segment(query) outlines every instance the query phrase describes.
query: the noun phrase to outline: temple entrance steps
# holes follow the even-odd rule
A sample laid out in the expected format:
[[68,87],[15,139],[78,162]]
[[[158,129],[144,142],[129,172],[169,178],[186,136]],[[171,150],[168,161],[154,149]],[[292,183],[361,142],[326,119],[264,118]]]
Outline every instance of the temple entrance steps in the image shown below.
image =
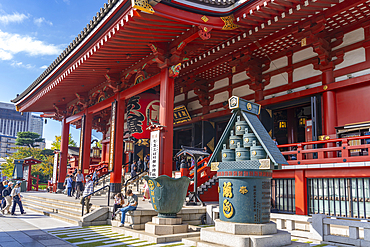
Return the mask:
[[[94,187],[94,191],[96,191],[105,186],[110,184],[110,175],[108,175],[106,176],[100,180],[99,179],[97,186],[95,183]],[[96,196],[106,195],[108,191],[109,190],[105,189],[95,193],[95,197]]]
[[23,199],[22,197],[23,206],[26,211],[30,210],[61,220],[68,222],[72,224],[83,226],[108,224],[107,223],[109,207],[100,207],[99,205],[107,205],[107,201],[106,197],[102,196],[93,196],[91,200],[92,206],[91,208],[92,212],[81,217],[82,207],[80,203],[80,199],[76,199],[73,197],[68,197],[62,194],[55,194],[44,192],[28,192],[26,193],[22,193]]
[[143,172],[135,179],[129,181],[126,185],[127,189],[125,187],[125,182],[132,178],[130,174],[126,174],[124,178],[125,178],[124,182],[122,185],[122,193],[125,194],[125,190],[126,192],[129,188],[130,189],[132,190],[134,194],[138,194],[142,195],[144,191],[143,189],[145,181],[144,181],[143,177],[148,174],[147,172]]

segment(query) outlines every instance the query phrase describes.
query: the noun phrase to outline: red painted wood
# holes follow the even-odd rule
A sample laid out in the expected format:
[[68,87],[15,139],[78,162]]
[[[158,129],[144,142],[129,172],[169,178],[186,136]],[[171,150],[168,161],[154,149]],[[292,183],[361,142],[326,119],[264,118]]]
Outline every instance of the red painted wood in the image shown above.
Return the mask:
[[[117,101],[116,127],[117,125],[115,132],[115,145],[114,152],[115,150],[114,161],[114,168],[112,174],[111,172],[110,181],[111,185],[113,183],[117,184],[121,183],[122,173],[122,167],[124,143],[123,139],[124,133],[124,127],[123,129],[124,123],[125,109],[126,107],[125,102],[126,101],[119,98],[119,95],[116,96],[118,103]],[[122,126],[123,127],[118,127],[118,126]]]
[[82,155],[83,155],[82,174],[83,172],[84,176],[88,174],[89,169],[90,165],[91,149],[91,144],[92,124],[92,119],[93,115],[91,114],[86,114],[84,130],[84,141]]
[[346,178],[365,177],[369,178],[370,168],[370,167],[366,166],[362,166],[364,167],[345,167],[338,169],[339,168],[323,169],[309,169],[305,170],[306,176],[308,178]]
[[161,75],[159,74],[156,75],[151,77],[142,82],[127,89],[121,92],[120,93],[120,98],[123,99],[127,99],[131,97],[141,93],[147,90],[159,85],[161,81]]
[[58,175],[58,180],[57,180],[59,184],[63,184],[65,180],[67,171],[68,155],[69,132],[70,125],[69,122],[68,124],[65,117],[62,121],[62,127],[61,140],[60,149],[61,147],[60,154],[60,161]]
[[305,170],[295,170],[295,202],[296,214],[299,215],[306,215],[308,214],[307,207],[307,180],[305,174]]
[[346,88],[347,89],[338,90],[336,94],[336,101],[338,110],[337,113],[338,122],[338,126],[343,126],[347,124],[363,122],[370,121],[369,115],[364,113],[370,112],[370,99],[369,95],[370,91],[370,80],[362,85],[350,87]]
[[174,79],[169,77],[169,73],[168,68],[161,69],[160,78],[160,104],[159,123],[165,127],[161,132],[162,145],[160,149],[160,160],[159,175],[167,175],[172,177],[173,147],[173,119],[174,97]]
[[294,170],[273,170],[272,177],[273,179],[286,178],[295,178],[295,174]]

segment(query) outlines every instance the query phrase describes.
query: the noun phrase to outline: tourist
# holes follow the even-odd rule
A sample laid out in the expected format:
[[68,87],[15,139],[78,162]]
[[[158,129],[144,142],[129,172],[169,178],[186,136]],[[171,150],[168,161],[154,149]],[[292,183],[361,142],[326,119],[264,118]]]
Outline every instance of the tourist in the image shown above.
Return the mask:
[[84,177],[81,170],[78,170],[77,174],[75,175],[76,183],[76,195],[75,199],[78,199],[79,198],[82,191],[84,191],[83,187]]
[[12,210],[11,211],[11,215],[15,215],[15,213],[16,205],[18,204],[21,214],[25,214],[27,213],[23,210],[23,206],[21,200],[21,196],[20,194],[21,190],[20,185],[21,187],[21,181],[17,181],[16,185],[14,187],[11,192],[11,196],[13,200]]
[[72,192],[73,180],[73,176],[71,175],[66,179],[66,183],[67,193],[68,197],[72,197]]
[[93,193],[94,188],[93,180],[92,182],[91,178],[90,175],[86,176],[86,181],[85,188],[83,192],[83,194],[81,199],[81,203],[82,205],[84,199],[84,204],[86,207],[86,212],[89,213],[92,204],[90,204],[91,195],[89,194]]
[[0,182],[0,202],[2,207],[3,203],[4,201],[5,203],[5,201],[2,195],[2,192],[5,188],[4,184],[5,180],[4,182]]
[[114,203],[113,210],[112,219],[114,219],[116,215],[115,216],[116,211],[120,208],[122,208],[122,206],[124,203],[124,198],[122,193],[119,193],[114,196]]
[[121,217],[121,224],[118,226],[123,228],[125,220],[125,216],[126,212],[131,211],[137,210],[136,209],[138,205],[138,197],[134,194],[133,193],[131,189],[129,189],[126,194],[128,197],[127,199],[128,203],[121,208],[117,210],[116,214],[120,211],[122,212]]
[[273,141],[276,146],[279,145],[276,139],[276,137],[271,138],[273,139]]
[[145,199],[148,199],[150,203],[150,199],[149,188],[148,184],[146,180],[144,180],[144,184],[143,189],[144,190],[143,199],[141,200],[145,201]]
[[144,162],[144,171],[147,171],[148,170],[149,156],[148,154],[146,157],[145,155]]
[[72,192],[71,194],[73,197],[76,190],[76,186],[75,175],[76,174],[72,175]]
[[141,159],[140,157],[137,163],[138,171],[140,173],[144,171],[144,164],[142,160]]
[[92,180],[94,184],[95,184],[98,179],[98,176],[96,171],[95,169],[92,176]]
[[6,210],[8,215],[11,212],[9,211],[11,204],[11,196],[13,182],[9,182],[9,184],[6,180],[4,185],[5,187],[5,188],[2,192],[2,196],[4,197],[5,201],[5,207],[2,208],[2,212],[4,215]]
[[131,166],[131,178],[135,177],[136,176],[137,166],[136,161],[133,161],[132,165]]

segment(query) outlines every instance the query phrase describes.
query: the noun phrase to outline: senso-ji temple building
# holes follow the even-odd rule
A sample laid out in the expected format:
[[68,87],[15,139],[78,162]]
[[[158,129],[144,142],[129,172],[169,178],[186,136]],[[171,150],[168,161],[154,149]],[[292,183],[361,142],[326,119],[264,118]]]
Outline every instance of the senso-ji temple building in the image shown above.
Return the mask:
[[[81,129],[79,166],[86,175],[90,169],[91,129],[104,133],[101,160],[111,171],[111,187],[114,192],[121,190],[122,165],[129,161],[124,152],[124,139],[131,135],[136,138],[135,159],[148,153],[148,128],[153,122],[162,125],[159,174],[171,175],[175,167],[172,156],[183,146],[205,147],[212,152],[230,117],[227,99],[234,95],[262,105],[260,119],[271,136],[275,137],[289,164],[273,173],[272,190],[272,206],[275,211],[307,215],[317,213],[363,218],[370,217],[370,164],[368,135],[370,126],[370,1],[360,0],[173,0],[109,0],[62,53],[28,88],[13,100],[20,112],[43,112],[43,116],[62,121],[62,140],[58,185],[62,187],[67,171],[68,140],[70,123]],[[203,183],[211,176],[204,170],[197,174],[206,178],[197,180]],[[201,196],[205,199],[217,190],[210,189]]]

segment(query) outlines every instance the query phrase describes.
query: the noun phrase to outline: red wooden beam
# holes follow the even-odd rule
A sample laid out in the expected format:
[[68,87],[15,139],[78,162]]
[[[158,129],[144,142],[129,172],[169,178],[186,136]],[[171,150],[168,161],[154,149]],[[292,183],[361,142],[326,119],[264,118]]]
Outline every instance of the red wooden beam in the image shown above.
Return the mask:
[[120,98],[123,99],[127,99],[131,97],[141,93],[156,86],[160,84],[160,74],[158,74],[156,75],[151,77],[144,81],[125,90],[121,92],[120,93]]

